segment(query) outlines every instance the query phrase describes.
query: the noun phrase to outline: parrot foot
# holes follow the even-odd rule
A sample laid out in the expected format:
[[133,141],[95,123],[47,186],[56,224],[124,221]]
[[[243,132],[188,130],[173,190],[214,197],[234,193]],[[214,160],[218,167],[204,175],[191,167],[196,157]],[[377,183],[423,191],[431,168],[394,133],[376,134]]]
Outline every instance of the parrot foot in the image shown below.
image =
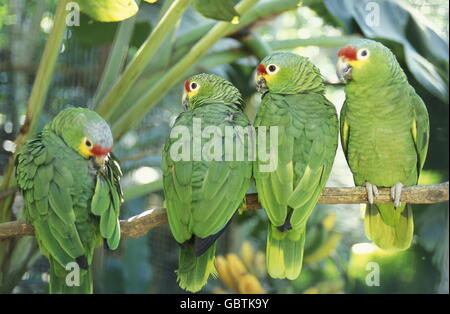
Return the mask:
[[400,183],[398,183],[391,187],[391,198],[393,199],[394,203],[394,207],[397,208],[401,205],[400,199],[403,186],[403,184],[399,182]]
[[369,183],[371,182],[366,182],[365,186],[366,186],[367,193],[367,197],[370,204],[373,204],[374,202],[374,197],[377,197],[379,193],[378,194],[378,189],[376,185]]

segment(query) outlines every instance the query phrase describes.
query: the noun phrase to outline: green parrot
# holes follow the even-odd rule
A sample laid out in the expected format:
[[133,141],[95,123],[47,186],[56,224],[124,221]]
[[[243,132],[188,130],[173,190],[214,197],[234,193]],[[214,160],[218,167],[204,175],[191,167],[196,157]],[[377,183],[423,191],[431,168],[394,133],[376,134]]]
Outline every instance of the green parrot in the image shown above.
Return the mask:
[[[195,126],[200,120],[202,131],[212,128],[217,136],[217,144],[231,143],[237,149],[239,142],[244,151],[248,153],[248,142],[237,132],[227,136],[225,129],[240,127],[244,128],[252,126],[243,111],[245,105],[239,92],[231,83],[220,77],[210,74],[198,74],[185,81],[184,87],[183,104],[186,110],[177,117],[171,133],[165,144],[163,152],[163,180],[165,200],[170,228],[175,239],[180,244],[179,265],[177,276],[180,287],[191,292],[197,292],[206,284],[210,274],[215,274],[214,262],[216,246],[216,241],[230,222],[237,210],[243,206],[252,175],[252,161],[248,158],[240,162],[232,155],[226,156],[226,150],[215,146],[213,159],[206,156],[196,156],[195,140],[200,138],[202,134],[196,134]],[[176,155],[180,147],[180,140],[187,154],[182,158]],[[175,130],[182,130],[182,138],[172,136]],[[209,146],[204,144],[202,151]]]
[[[346,99],[340,114],[341,140],[343,149],[354,178],[355,186],[366,186],[369,204],[366,208],[364,221],[366,234],[376,245],[385,250],[403,250],[410,247],[413,235],[413,216],[411,206],[400,202],[402,186],[416,185],[427,154],[429,137],[429,120],[426,106],[410,84],[392,52],[388,48],[377,42],[360,38],[339,51],[337,69],[338,76],[347,83],[345,88]],[[372,204],[378,193],[378,187],[390,187],[393,204]]]
[[122,200],[122,193],[119,182],[122,173],[119,166],[110,153],[112,149],[113,139],[110,128],[104,120],[95,112],[84,108],[69,108],[62,111],[34,138],[28,141],[16,157],[16,179],[24,199],[25,216],[34,227],[40,250],[50,261],[50,293],[92,293],[93,289],[91,265],[95,248],[103,243],[104,238],[109,249],[117,249],[120,239],[119,211]]
[[257,68],[256,82],[257,88],[262,94],[262,102],[256,116],[255,125],[260,133],[260,127],[278,127],[278,143],[270,142],[270,146],[277,147],[277,168],[262,172],[261,166],[266,165],[268,161],[262,161],[260,150],[260,134],[258,134],[258,157],[254,165],[254,175],[259,199],[267,214],[270,221],[267,238],[266,261],[269,274],[274,278],[296,279],[301,273],[307,221],[313,210],[329,177],[338,143],[338,121],[335,107],[324,95],[325,87],[320,71],[306,58],[290,52],[277,52],[265,58]]

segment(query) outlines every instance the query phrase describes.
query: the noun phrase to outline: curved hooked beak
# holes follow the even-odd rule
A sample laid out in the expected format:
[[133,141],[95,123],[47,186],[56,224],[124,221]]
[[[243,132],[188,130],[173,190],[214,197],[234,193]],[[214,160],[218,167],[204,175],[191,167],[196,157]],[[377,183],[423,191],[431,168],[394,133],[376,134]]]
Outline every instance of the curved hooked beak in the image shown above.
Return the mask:
[[95,162],[98,166],[103,167],[108,159],[109,155],[109,154],[112,150],[112,148],[104,148],[101,146],[97,145],[93,147],[93,148],[91,151],[93,155],[95,158]]
[[182,104],[186,111],[189,107],[190,102],[188,94],[185,90],[183,93],[182,100]]
[[338,77],[340,81],[346,83],[347,81],[352,79],[352,67],[348,62],[346,58],[342,56],[338,58],[338,61],[336,67],[336,72]]

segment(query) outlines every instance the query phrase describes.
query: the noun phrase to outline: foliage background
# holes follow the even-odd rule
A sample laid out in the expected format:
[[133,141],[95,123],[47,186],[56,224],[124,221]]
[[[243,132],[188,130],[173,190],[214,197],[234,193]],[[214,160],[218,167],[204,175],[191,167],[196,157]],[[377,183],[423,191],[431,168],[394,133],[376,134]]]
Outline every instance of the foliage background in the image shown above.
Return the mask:
[[[320,68],[325,79],[330,83],[327,94],[339,110],[345,97],[334,71],[337,50],[352,36],[363,36],[378,39],[393,49],[411,82],[427,104],[432,125],[430,150],[421,183],[432,184],[448,180],[448,1],[408,1],[314,0],[300,2],[285,0],[260,0],[256,5],[260,10],[259,18],[246,27],[214,44],[203,58],[178,78],[181,83],[189,74],[206,71],[227,77],[242,91],[248,104],[246,112],[250,118],[254,117],[260,98],[254,92],[253,70],[260,58],[270,49],[292,50],[309,57]],[[324,293],[437,293],[448,292],[448,203],[415,207],[416,233],[413,247],[405,253],[385,254],[370,245],[364,235],[359,205],[319,205],[310,222],[304,271],[297,281],[272,280],[260,272],[257,277],[267,292]],[[39,118],[38,130],[62,109],[71,106],[95,107],[112,85],[104,77],[105,73],[124,70],[124,61],[130,61],[155,27],[162,14],[174,0],[161,0],[154,5],[141,1],[138,15],[123,22],[101,23],[82,13],[80,26],[67,27],[43,111]],[[14,149],[14,141],[24,121],[28,100],[42,53],[53,22],[57,1],[0,0],[0,169],[6,169],[8,159]],[[135,215],[152,206],[162,206],[163,197],[161,179],[161,148],[175,118],[181,111],[181,84],[177,84],[139,121],[130,122],[132,129],[124,133],[114,147],[125,173],[123,184],[126,199],[122,214],[123,218]],[[96,293],[164,293],[181,292],[176,283],[174,271],[177,265],[178,248],[167,226],[153,230],[142,238],[124,240],[119,250],[113,253],[99,249],[96,266]],[[165,35],[161,47],[145,67],[109,120],[116,121],[193,47],[213,22],[189,7],[176,24],[174,30]],[[0,292],[27,293],[46,292],[48,262],[37,252],[33,238],[14,242],[15,249],[0,259]],[[265,251],[266,217],[262,210],[240,215],[220,241],[219,253],[240,252],[243,239],[248,240],[255,251]],[[328,186],[353,186],[352,178],[341,151],[339,150]],[[368,287],[364,282],[366,261],[378,261],[381,265],[381,287]],[[380,25],[375,27],[366,24],[368,2],[380,5]],[[218,279],[210,281],[204,292],[223,292],[226,286]],[[12,218],[19,217],[22,204],[20,196],[16,196],[11,208]],[[109,55],[120,50],[116,47],[122,48],[124,57],[109,62]],[[245,251],[239,254],[244,261]]]

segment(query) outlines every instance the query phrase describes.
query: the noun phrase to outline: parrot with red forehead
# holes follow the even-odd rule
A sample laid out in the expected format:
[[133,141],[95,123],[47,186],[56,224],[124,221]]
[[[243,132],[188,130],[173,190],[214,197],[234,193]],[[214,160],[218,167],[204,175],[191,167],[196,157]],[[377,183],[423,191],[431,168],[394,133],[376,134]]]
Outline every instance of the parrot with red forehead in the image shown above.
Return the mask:
[[[181,288],[193,292],[199,291],[206,284],[210,274],[215,274],[214,260],[217,240],[227,227],[236,211],[243,206],[245,195],[250,183],[252,172],[252,160],[248,157],[248,137],[239,132],[227,133],[226,129],[245,128],[252,126],[243,111],[245,105],[238,89],[221,77],[211,74],[198,74],[188,79],[184,85],[183,104],[186,110],[177,117],[172,129],[171,136],[167,139],[163,151],[163,182],[169,225],[174,238],[180,244],[179,263],[177,278]],[[203,155],[196,156],[195,140],[200,140],[206,129],[210,129],[209,135],[203,138],[199,152]],[[238,146],[242,150],[244,158],[239,159],[237,154]],[[227,150],[228,144],[236,148],[236,154]],[[200,129],[197,135],[194,126],[197,122]],[[215,144],[211,146],[207,144],[215,138]],[[211,139],[211,132],[218,136]],[[212,156],[204,153],[213,152]]]
[[258,134],[258,157],[254,165],[254,176],[259,199],[269,218],[266,253],[266,261],[269,275],[274,278],[296,279],[301,272],[306,233],[307,222],[318,200],[330,174],[338,143],[338,120],[335,107],[325,96],[325,85],[319,69],[306,58],[290,52],[277,52],[262,60],[257,68],[256,81],[257,89],[262,95],[262,101],[257,113],[254,125],[261,132],[261,127],[265,127],[269,138],[269,127],[278,127],[278,142],[274,143],[269,140],[267,146],[278,147],[275,151],[278,160],[277,166],[272,169],[267,168],[270,159],[264,160],[260,154],[261,145],[260,134]]
[[[346,98],[340,114],[341,143],[354,178],[355,185],[366,187],[369,204],[366,208],[364,221],[366,234],[378,247],[387,250],[403,250],[410,247],[413,236],[414,223],[411,205],[400,202],[402,186],[416,185],[427,155],[429,136],[429,118],[425,104],[408,82],[405,74],[391,51],[380,43],[365,39],[354,40],[338,52],[337,74],[346,84],[345,90]],[[391,187],[392,204],[373,204],[380,187]]]
[[[113,139],[109,125],[95,112],[84,108],[69,108],[62,111],[35,137],[27,142],[16,157],[16,180],[24,199],[25,216],[34,227],[37,241],[41,251],[50,261],[50,272],[49,293],[93,293],[92,271],[91,267],[95,248],[105,241],[109,249],[117,249],[120,239],[119,211],[122,200],[122,193],[119,181],[122,174],[119,166],[111,154]],[[75,268],[79,269],[79,278],[72,278],[70,274]],[[66,276],[74,279],[66,281]]]

